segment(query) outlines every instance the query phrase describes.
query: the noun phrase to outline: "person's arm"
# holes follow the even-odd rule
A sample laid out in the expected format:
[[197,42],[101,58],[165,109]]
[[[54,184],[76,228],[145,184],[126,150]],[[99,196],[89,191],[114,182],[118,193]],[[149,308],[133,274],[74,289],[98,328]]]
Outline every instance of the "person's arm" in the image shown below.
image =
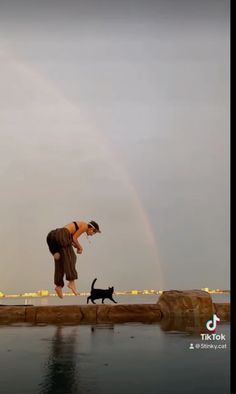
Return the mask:
[[79,253],[79,250],[82,254],[83,249],[79,242],[78,241],[78,240],[73,238],[72,244],[74,247],[75,248],[76,248]]
[[72,244],[76,249],[77,247],[77,251],[82,253],[83,249],[83,248],[79,242],[78,239],[85,231],[86,233],[87,227],[87,225],[85,224],[81,224],[79,229],[73,234],[73,239]]

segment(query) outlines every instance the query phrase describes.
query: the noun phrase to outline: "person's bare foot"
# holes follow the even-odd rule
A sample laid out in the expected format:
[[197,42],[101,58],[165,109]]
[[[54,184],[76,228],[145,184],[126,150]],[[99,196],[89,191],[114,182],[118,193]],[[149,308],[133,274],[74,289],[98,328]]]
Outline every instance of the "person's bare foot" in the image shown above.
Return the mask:
[[68,283],[68,289],[69,287],[76,296],[78,295],[78,294],[75,283],[76,282],[72,281]]
[[58,286],[55,287],[56,294],[57,292],[58,297],[62,299],[63,297],[62,287]]

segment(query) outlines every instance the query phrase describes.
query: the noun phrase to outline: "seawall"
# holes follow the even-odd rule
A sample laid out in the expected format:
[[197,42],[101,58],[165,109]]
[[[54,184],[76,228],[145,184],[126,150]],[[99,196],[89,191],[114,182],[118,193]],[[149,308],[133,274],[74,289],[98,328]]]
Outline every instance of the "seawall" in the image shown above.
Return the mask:
[[186,321],[191,321],[196,324],[212,318],[214,312],[223,321],[230,321],[230,303],[213,303],[210,295],[204,291],[198,290],[181,291],[181,290],[164,291],[159,300],[156,304],[99,304],[93,305],[31,306],[0,306],[0,324],[12,324],[23,323],[47,325],[48,324],[68,324],[72,325],[80,324],[121,323],[132,322],[151,323],[163,321],[164,322],[171,320]]

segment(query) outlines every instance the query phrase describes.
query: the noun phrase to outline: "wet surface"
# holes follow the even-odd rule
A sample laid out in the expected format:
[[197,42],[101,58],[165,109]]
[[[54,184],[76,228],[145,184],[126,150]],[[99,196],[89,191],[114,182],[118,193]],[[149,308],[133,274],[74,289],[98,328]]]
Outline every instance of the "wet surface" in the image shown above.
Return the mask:
[[114,324],[103,324],[80,326],[34,326],[24,325],[0,327],[0,342],[1,350],[0,357],[1,369],[0,382],[1,392],[8,394],[19,393],[19,386],[22,393],[38,393],[42,394],[57,393],[65,394],[100,393],[114,394],[153,393],[190,393],[194,394],[217,393],[221,394],[229,393],[229,335],[230,326],[226,324],[218,325],[217,333],[224,333],[228,347],[220,350],[209,349],[189,350],[190,344],[202,343],[200,333],[204,331],[204,324],[199,326],[199,322],[183,321],[164,321],[160,324],[142,324],[138,323]]

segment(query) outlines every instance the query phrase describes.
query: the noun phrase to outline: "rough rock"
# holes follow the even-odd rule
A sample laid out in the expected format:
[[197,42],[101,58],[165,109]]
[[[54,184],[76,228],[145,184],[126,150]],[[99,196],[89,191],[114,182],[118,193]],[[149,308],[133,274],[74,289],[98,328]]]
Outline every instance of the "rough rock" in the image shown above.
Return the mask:
[[230,314],[231,316],[230,309],[230,303],[214,303],[214,306],[215,312],[217,315],[221,320],[222,321],[230,321]]
[[181,316],[183,317],[189,315],[202,316],[211,317],[213,313],[214,308],[210,294],[204,291],[200,290],[187,290],[183,291],[175,290],[171,290],[169,291],[164,291],[157,302],[164,316]]

